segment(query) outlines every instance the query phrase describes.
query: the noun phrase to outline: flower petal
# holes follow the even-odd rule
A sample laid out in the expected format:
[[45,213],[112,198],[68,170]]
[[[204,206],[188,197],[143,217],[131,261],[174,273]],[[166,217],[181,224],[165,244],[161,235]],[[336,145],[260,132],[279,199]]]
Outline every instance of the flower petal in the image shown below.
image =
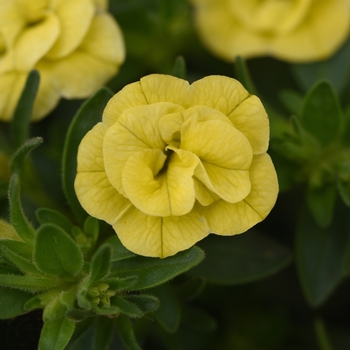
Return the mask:
[[160,103],[152,105],[138,106],[134,107],[127,110],[122,114],[115,124],[110,127],[106,133],[104,141],[104,158],[106,171],[108,175],[109,180],[118,191],[123,194],[125,193],[122,184],[122,172],[126,162],[131,155],[139,150],[150,149],[160,149],[164,150],[166,145],[160,135],[158,124],[159,119],[165,114],[180,111],[183,107],[170,103]]
[[276,173],[269,155],[263,154],[254,156],[250,171],[252,187],[251,191],[245,199],[237,203],[228,203],[222,200],[217,201],[210,205],[201,209],[208,222],[212,232],[221,235],[231,235],[241,233],[247,230],[265,218],[271,210],[276,202],[278,191],[278,182]]
[[217,194],[223,199],[232,203],[242,200],[250,191],[249,168],[252,158],[252,149],[246,137],[231,124],[218,120],[211,120],[204,122],[197,122],[193,120],[189,120],[182,125],[181,140],[181,149],[187,150],[197,155],[201,159],[202,166],[198,166],[195,172],[195,176],[211,191]]
[[187,215],[175,217],[158,217],[146,215],[134,207],[129,207],[113,226],[124,246],[131,251],[144,256],[164,258],[175,254],[178,252],[189,248],[209,234],[209,227],[206,221],[198,210],[194,209]]
[[228,117],[236,128],[244,134],[249,141],[253,150],[253,154],[258,154],[266,152],[268,148],[269,138],[269,121],[265,110],[260,100],[255,96],[250,96],[237,107]]
[[227,116],[241,103],[248,98],[249,94],[242,85],[241,83],[234,79],[222,76],[209,76],[194,82],[191,86],[189,98],[189,102],[191,106],[201,105],[210,107],[220,111]]
[[78,154],[78,162],[77,175],[75,181],[75,189],[78,199],[85,210],[91,215],[112,224],[117,218],[130,204],[128,200],[116,191],[110,183],[104,170],[103,164],[102,143],[106,128],[102,123],[98,123],[83,139],[79,147]]
[[186,99],[189,92],[189,84],[187,81],[169,75],[154,74],[141,78],[140,82],[142,89],[146,99],[149,104],[160,102],[171,102],[176,104],[183,105]]
[[95,7],[91,0],[71,0],[67,1],[61,1],[54,10],[59,20],[60,26],[60,36],[46,56],[49,59],[59,59],[73,52],[81,43],[88,31],[95,11]]
[[122,179],[123,187],[127,197],[136,207],[147,215],[160,216],[175,216],[184,215],[190,212],[193,207],[195,200],[195,191],[192,177],[195,169],[199,161],[198,158],[188,152],[176,150],[166,157],[162,150],[157,149],[140,151],[132,155],[127,161],[123,170]]

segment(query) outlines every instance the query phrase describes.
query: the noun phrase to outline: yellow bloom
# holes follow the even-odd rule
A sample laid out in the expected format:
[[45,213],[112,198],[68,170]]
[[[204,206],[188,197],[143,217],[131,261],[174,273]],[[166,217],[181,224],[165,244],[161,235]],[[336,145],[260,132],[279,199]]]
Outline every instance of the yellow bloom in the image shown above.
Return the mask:
[[86,98],[102,85],[116,73],[125,56],[124,44],[120,28],[111,15],[107,13],[107,0],[1,0],[0,13],[0,120],[7,121],[11,119],[29,71],[35,68],[40,72],[41,80],[38,95],[35,102],[32,120],[40,119],[49,113],[57,104],[60,97],[71,98]]
[[149,75],[137,82],[126,86],[109,101],[103,113],[103,121],[99,123],[83,138],[78,151],[78,165],[75,189],[81,204],[88,213],[111,224],[126,248],[138,254],[146,256],[167,257],[192,246],[211,232],[221,235],[234,235],[245,231],[266,217],[274,205],[278,191],[277,177],[272,162],[266,152],[269,139],[269,127],[267,115],[259,99],[249,94],[237,80],[221,76],[210,76],[189,85],[187,81],[166,75]]
[[196,23],[201,37],[205,45],[221,58],[231,61],[238,55],[246,57],[252,57],[264,55],[271,55],[291,62],[302,62],[325,59],[337,50],[347,37],[349,32],[350,18],[349,0],[216,0],[191,0],[194,6]]

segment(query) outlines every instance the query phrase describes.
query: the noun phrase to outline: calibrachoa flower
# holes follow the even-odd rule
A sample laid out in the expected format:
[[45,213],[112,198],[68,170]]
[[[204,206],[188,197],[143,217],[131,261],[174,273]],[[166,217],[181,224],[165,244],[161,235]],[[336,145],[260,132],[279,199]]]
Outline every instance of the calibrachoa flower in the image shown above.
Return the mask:
[[0,8],[0,120],[7,121],[11,119],[29,71],[36,69],[40,72],[41,80],[38,95],[35,102],[32,120],[37,120],[48,114],[57,104],[61,96],[68,98],[86,98],[116,73],[125,56],[124,44],[120,28],[111,15],[107,13],[107,0],[2,0]]
[[125,247],[138,254],[146,256],[167,257],[192,246],[211,232],[221,235],[234,235],[245,231],[266,217],[274,205],[278,191],[277,177],[267,150],[269,138],[269,125],[266,113],[259,99],[249,94],[237,80],[221,76],[211,76],[197,81],[190,85],[187,81],[166,75],[149,75],[123,89],[110,100],[103,113],[103,121],[99,123],[83,138],[78,151],[78,164],[75,188],[81,204],[90,215],[104,220],[112,225]]
[[349,0],[220,0],[190,0],[194,6],[196,23],[201,37],[205,45],[221,58],[232,61],[238,55],[248,57],[270,55],[289,61],[296,62],[308,61],[325,59],[335,52],[348,36],[350,23],[350,13]]

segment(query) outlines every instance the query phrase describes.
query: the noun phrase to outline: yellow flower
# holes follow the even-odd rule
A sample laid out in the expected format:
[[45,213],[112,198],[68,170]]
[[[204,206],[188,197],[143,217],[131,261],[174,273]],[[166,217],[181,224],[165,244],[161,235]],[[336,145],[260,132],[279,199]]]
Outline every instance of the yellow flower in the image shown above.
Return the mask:
[[40,72],[41,80],[38,95],[35,102],[32,120],[39,120],[50,112],[57,104],[60,97],[71,98],[86,98],[102,85],[116,73],[125,56],[124,44],[120,28],[111,15],[107,13],[107,0],[2,0],[0,9],[0,120],[7,121],[12,119],[15,108],[29,71],[36,69]]
[[277,177],[272,163],[267,153],[269,137],[269,127],[267,115],[259,99],[249,94],[237,80],[221,76],[210,76],[197,81],[190,85],[184,80],[165,75],[149,75],[137,82],[126,86],[109,101],[103,113],[103,120],[87,133],[80,145],[78,153],[78,165],[75,188],[79,201],[88,213],[111,224],[126,248],[140,255],[164,258],[192,246],[211,232],[221,235],[234,235],[245,231],[266,217],[274,205],[278,191]]
[[349,0],[215,0],[191,0],[194,6],[196,23],[201,37],[205,45],[221,58],[231,61],[237,56],[252,57],[264,55],[269,55],[292,62],[304,62],[325,59],[337,50],[347,37],[349,32],[350,21]]

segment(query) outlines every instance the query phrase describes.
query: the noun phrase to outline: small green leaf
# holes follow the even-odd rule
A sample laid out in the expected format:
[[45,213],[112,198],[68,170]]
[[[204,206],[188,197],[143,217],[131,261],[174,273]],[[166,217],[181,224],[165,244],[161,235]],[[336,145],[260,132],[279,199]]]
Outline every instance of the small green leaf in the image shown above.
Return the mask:
[[126,300],[138,306],[139,309],[145,314],[145,313],[154,312],[159,308],[160,303],[158,298],[152,295],[140,294],[131,294],[131,295],[124,296]]
[[89,283],[93,283],[94,282],[102,279],[108,275],[110,268],[111,260],[110,262],[112,247],[108,244],[103,244],[95,253],[92,258],[89,279]]
[[36,137],[27,140],[20,146],[12,156],[10,160],[10,168],[12,173],[20,173],[20,172],[24,165],[25,159],[31,151],[32,151],[43,143],[44,139],[40,137]]
[[173,288],[169,284],[165,284],[153,289],[152,289],[151,293],[155,295],[160,301],[160,306],[153,315],[158,322],[167,332],[171,333],[175,333],[179,326],[181,318],[181,309],[179,301],[177,296]]
[[333,216],[335,202],[337,194],[337,190],[335,184],[326,184],[321,187],[317,188],[309,188],[306,194],[306,199],[308,207],[318,225],[323,228],[328,227],[331,223]]
[[66,317],[71,320],[78,322],[79,322],[89,317],[93,317],[96,316],[96,312],[89,310],[76,309],[72,308],[73,309],[69,309],[66,313]]
[[113,308],[113,307],[118,309],[118,311],[131,317],[142,317],[143,313],[139,307],[131,302],[123,298],[116,295],[112,297],[111,298],[111,308]]
[[59,319],[65,316],[66,311],[66,307],[61,303],[60,296],[58,295],[54,298],[45,306],[43,314],[43,321],[46,322],[51,322],[55,320]]
[[252,94],[256,95],[257,93],[256,89],[252,80],[246,64],[242,57],[238,56],[236,57],[235,66],[235,71],[237,79],[238,80],[240,81],[247,91],[251,94]]
[[99,220],[93,217],[89,216],[85,219],[83,230],[84,228],[84,232],[91,240],[91,245],[94,245],[98,238],[99,234]]
[[37,91],[39,86],[40,78],[38,71],[34,70],[29,73],[25,86],[23,90],[19,101],[17,105],[11,125],[14,147],[17,148],[28,138],[30,121],[33,106]]
[[34,259],[35,263],[40,270],[48,274],[59,275],[63,275],[67,274],[73,276],[83,267],[83,257],[78,247],[71,237],[60,228],[58,226],[50,224],[43,224],[38,230],[36,236],[34,250]]
[[291,261],[291,255],[289,250],[285,247],[275,242],[269,238],[252,230],[243,234],[230,237],[209,236],[198,244],[205,251],[206,257],[203,262],[189,271],[190,275],[204,279],[211,283],[227,285],[234,285],[247,283],[268,277],[286,267]]
[[112,290],[116,291],[119,290],[129,290],[136,285],[138,281],[138,277],[136,276],[129,276],[125,278],[114,277],[108,278],[103,279],[103,282],[108,284]]
[[204,254],[202,250],[194,246],[194,247],[170,257],[164,259],[156,258],[150,258],[138,256],[134,258],[116,261],[112,265],[110,275],[121,277],[136,276],[140,279],[138,282],[133,288],[133,290],[137,290],[154,287],[163,283],[187,271],[196,265],[204,259]]
[[10,214],[11,222],[13,226],[18,234],[29,246],[33,246],[34,237],[35,235],[35,231],[28,221],[23,212],[20,201],[20,190],[19,179],[18,175],[14,174],[10,180],[9,191]]
[[114,323],[113,319],[110,319],[106,317],[98,317],[97,321],[95,337],[94,342],[94,349],[97,350],[108,350],[109,348],[110,343],[112,339],[114,328]]
[[45,208],[41,208],[36,211],[36,216],[40,224],[53,224],[59,227],[64,231],[69,234],[70,234],[74,226],[73,225],[66,217],[59,212],[55,210]]
[[27,260],[32,259],[32,248],[31,246],[24,242],[8,240],[0,240],[0,248],[5,247],[9,249],[13,252],[19,255],[24,258],[29,259]]
[[116,318],[116,322],[118,331],[123,344],[127,350],[141,350],[141,349],[137,342],[131,322],[129,318],[130,317],[128,317],[124,315],[120,315],[120,316]]
[[124,247],[121,242],[117,235],[115,235],[111,237],[105,242],[108,242],[113,247],[111,259],[112,262],[131,258],[138,256]]
[[41,332],[39,343],[39,350],[64,350],[73,334],[75,327],[75,322],[66,318],[65,316],[61,318],[51,322],[45,322]]
[[290,113],[296,116],[300,116],[302,110],[303,98],[301,94],[293,90],[284,90],[280,93],[279,97],[283,104],[287,109]]
[[105,88],[100,90],[83,104],[74,118],[69,128],[65,142],[62,161],[63,177],[63,188],[68,202],[72,210],[80,222],[83,223],[87,215],[83,208],[81,206],[74,191],[74,181],[76,176],[77,162],[77,153],[80,142],[89,130],[101,120],[103,111],[108,101],[113,95],[111,91]]
[[28,274],[41,275],[41,272],[37,269],[33,263],[33,261],[25,258],[3,245],[4,246],[0,246],[0,250],[3,257],[4,257],[12,264],[22,272],[25,274]]
[[0,319],[6,319],[15,317],[22,314],[26,312],[24,306],[28,300],[29,300],[33,297],[32,294],[21,290],[16,290],[16,289],[0,287]]
[[24,290],[25,291],[33,292],[44,291],[52,288],[58,285],[58,281],[50,277],[25,276],[18,275],[0,275],[0,287],[6,287]]
[[186,79],[186,64],[185,60],[183,56],[179,56],[177,57],[176,57],[174,65],[172,71],[171,75],[172,75],[181,79]]
[[22,241],[22,240],[15,230],[13,226],[11,224],[4,220],[0,219],[0,241],[5,240],[9,240]]
[[340,203],[336,208],[333,223],[326,229],[320,228],[316,223],[309,212],[305,210],[298,226],[296,240],[296,259],[299,277],[304,293],[309,304],[314,307],[318,307],[325,302],[332,292],[339,284],[343,278],[349,271],[348,267],[350,248],[350,239],[349,235],[350,227],[350,221],[348,213],[348,208],[344,205]]
[[325,81],[321,81],[310,90],[305,98],[302,110],[301,119],[304,126],[307,131],[318,139],[322,145],[326,145],[335,140],[336,140],[340,133],[343,121],[343,115],[341,111],[339,101],[331,85]]

